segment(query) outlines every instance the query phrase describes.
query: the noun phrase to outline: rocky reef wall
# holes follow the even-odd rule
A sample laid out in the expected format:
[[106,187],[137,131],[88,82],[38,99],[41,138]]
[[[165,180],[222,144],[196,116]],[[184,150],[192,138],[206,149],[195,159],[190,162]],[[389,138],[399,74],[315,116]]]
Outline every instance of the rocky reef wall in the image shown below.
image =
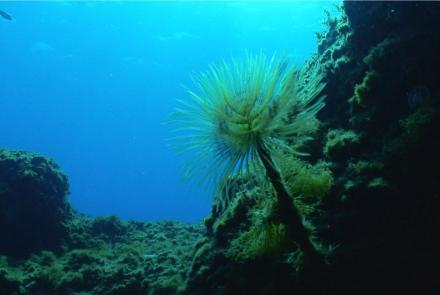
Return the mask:
[[[307,183],[300,196],[318,194],[313,189],[326,192],[319,203],[312,206],[313,210],[302,212],[315,236],[314,242],[328,263],[326,270],[309,268],[301,259],[298,249],[289,248],[283,238],[283,229],[270,223],[273,206],[263,188],[254,188],[244,192],[231,201],[228,207],[219,211],[215,204],[211,215],[206,221],[208,232],[205,242],[199,244],[188,280],[187,291],[191,294],[205,294],[210,291],[219,294],[241,294],[247,292],[255,294],[361,294],[397,294],[401,289],[422,294],[433,294],[440,287],[435,275],[440,257],[437,250],[440,242],[436,229],[440,224],[440,185],[438,168],[440,164],[440,137],[436,135],[440,127],[440,85],[436,71],[440,65],[440,4],[431,2],[344,2],[341,17],[327,19],[328,30],[318,34],[318,53],[310,63],[320,63],[326,82],[326,107],[319,115],[322,126],[309,147],[311,156],[305,160],[315,170],[307,170]],[[305,173],[304,166],[286,160],[297,178]],[[331,180],[324,181],[326,174],[331,171]]]

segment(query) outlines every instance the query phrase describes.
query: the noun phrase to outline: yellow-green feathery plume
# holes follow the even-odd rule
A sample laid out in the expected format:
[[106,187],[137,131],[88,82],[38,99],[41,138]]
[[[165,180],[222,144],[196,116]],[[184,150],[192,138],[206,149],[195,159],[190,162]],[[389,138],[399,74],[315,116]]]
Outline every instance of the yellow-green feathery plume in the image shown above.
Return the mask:
[[202,182],[211,181],[221,189],[227,182],[227,177],[237,175],[261,177],[262,164],[257,154],[257,142],[263,144],[269,151],[275,148],[285,149],[293,153],[299,153],[294,147],[302,143],[308,134],[316,129],[316,113],[324,106],[323,98],[318,96],[324,86],[315,68],[312,72],[298,71],[289,65],[287,59],[276,56],[269,58],[261,53],[257,55],[247,55],[243,61],[232,60],[229,64],[225,62],[210,66],[208,71],[194,76],[195,91],[188,90],[190,100],[178,100],[180,108],[176,110],[172,119],[177,125],[178,135],[172,138],[179,153],[190,153],[191,157],[186,165],[186,176],[191,177],[201,177]]

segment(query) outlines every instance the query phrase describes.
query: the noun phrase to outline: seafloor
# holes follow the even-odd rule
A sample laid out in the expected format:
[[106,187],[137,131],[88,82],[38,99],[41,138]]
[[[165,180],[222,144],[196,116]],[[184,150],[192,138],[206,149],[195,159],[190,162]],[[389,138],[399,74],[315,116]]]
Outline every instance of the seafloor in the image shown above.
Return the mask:
[[37,154],[0,149],[0,294],[132,294],[440,294],[440,134],[440,30],[440,2],[344,2],[342,17],[327,19],[328,30],[318,34],[318,52],[309,62],[319,64],[324,74],[326,106],[319,114],[320,130],[308,147],[309,157],[305,159],[287,158],[284,179],[295,186],[294,194],[301,195],[301,213],[314,234],[313,241],[326,263],[318,268],[304,260],[300,250],[285,238],[283,225],[272,223],[275,214],[273,201],[265,195],[263,189],[253,187],[221,203],[214,202],[211,214],[199,226],[172,221],[153,223],[120,220],[115,216],[91,218],[78,213],[68,202],[68,179],[53,161]]

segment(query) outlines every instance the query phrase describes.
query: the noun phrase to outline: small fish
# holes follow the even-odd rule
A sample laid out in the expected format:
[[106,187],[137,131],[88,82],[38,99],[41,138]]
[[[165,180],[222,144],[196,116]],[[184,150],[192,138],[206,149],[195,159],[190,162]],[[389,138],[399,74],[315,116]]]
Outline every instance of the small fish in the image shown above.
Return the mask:
[[12,16],[5,12],[6,11],[0,10],[0,16],[7,20],[12,20]]

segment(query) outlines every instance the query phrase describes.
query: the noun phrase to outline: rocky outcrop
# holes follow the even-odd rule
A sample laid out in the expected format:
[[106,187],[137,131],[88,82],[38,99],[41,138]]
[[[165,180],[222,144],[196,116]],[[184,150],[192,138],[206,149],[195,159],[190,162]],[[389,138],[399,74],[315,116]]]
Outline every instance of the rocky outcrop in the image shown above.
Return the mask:
[[72,214],[72,210],[68,202],[67,197],[69,187],[67,178],[60,170],[57,164],[50,159],[39,155],[20,151],[9,151],[0,148],[0,255],[22,257],[39,250],[46,249],[56,250],[60,246],[62,241],[67,235],[67,229],[66,225]]
[[[296,248],[284,248],[283,230],[274,223],[270,212],[276,212],[276,205],[266,201],[271,195],[264,187],[254,188],[237,195],[226,209],[217,210],[215,206],[211,215],[207,220],[208,236],[198,247],[188,281],[187,292],[191,294],[202,294],[206,290],[220,294],[238,294],[247,291],[257,294],[270,294],[275,290],[280,294],[373,294],[398,293],[401,289],[422,294],[433,294],[440,287],[435,275],[440,256],[437,252],[440,242],[436,230],[440,225],[440,192],[438,168],[440,164],[440,138],[435,134],[440,127],[440,88],[436,71],[440,66],[440,25],[440,4],[429,2],[345,2],[342,15],[337,18],[328,17],[328,31],[318,34],[318,53],[310,63],[320,63],[325,76],[326,107],[319,114],[321,129],[309,147],[311,156],[306,159],[311,165],[322,163],[331,171],[332,185],[319,203],[312,203],[312,212],[305,210],[303,214],[315,236],[314,242],[326,257],[328,268],[324,272],[308,269]],[[302,170],[289,165],[295,175]],[[319,175],[326,175],[323,166],[319,166]]]

